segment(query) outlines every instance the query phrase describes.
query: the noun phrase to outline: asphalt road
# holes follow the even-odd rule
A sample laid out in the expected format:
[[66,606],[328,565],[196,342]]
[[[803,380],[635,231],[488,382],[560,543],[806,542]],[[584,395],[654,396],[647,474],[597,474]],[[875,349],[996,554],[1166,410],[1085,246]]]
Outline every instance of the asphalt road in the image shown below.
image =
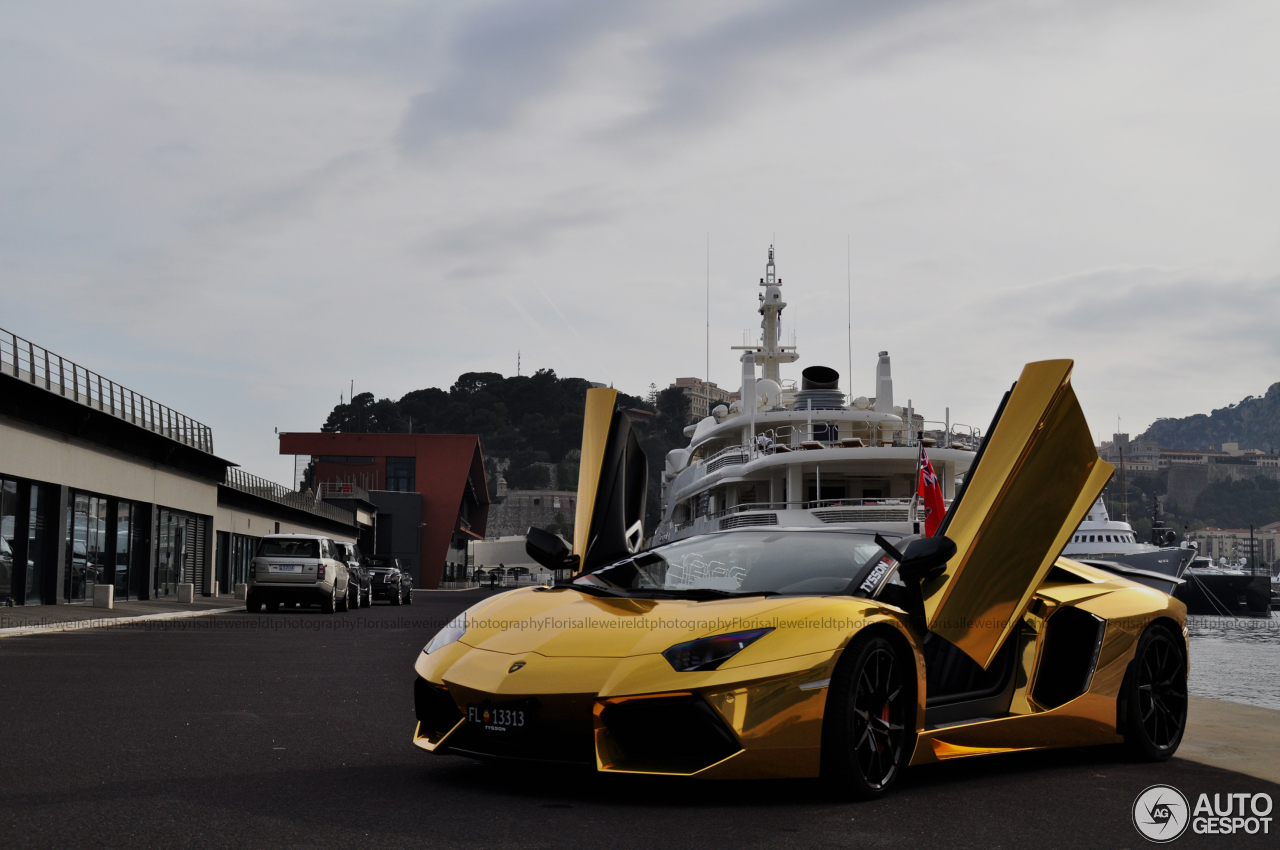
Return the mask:
[[[818,781],[717,783],[630,777],[492,764],[426,754],[411,746],[413,660],[438,626],[486,592],[417,593],[415,605],[325,616],[314,611],[251,615],[241,611],[168,623],[3,639],[0,653],[0,847],[114,847],[597,847],[902,847],[991,848],[1149,846],[1130,823],[1132,801],[1146,786],[1166,782],[1188,795],[1264,791],[1280,802],[1280,785],[1177,759],[1162,765],[1133,764],[1113,748],[993,757],[909,770],[895,792],[879,802],[857,804],[833,801]],[[1277,847],[1275,823],[1268,837],[1182,835],[1174,847]]]

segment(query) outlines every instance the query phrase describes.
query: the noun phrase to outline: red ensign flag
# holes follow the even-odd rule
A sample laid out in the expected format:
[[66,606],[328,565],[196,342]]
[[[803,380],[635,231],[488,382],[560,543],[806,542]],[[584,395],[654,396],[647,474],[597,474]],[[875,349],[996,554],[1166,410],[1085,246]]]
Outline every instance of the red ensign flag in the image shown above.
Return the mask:
[[945,514],[945,506],[942,492],[939,481],[925,450],[922,445],[920,452],[918,495],[926,511],[924,528],[926,536],[932,536],[941,524]]

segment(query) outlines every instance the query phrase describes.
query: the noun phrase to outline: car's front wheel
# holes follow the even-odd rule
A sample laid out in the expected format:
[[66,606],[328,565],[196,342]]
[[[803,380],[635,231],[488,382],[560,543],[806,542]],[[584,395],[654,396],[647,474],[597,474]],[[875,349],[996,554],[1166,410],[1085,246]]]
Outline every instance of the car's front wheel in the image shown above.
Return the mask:
[[412,586],[404,590],[404,604],[411,605],[413,601],[412,594]]
[[829,685],[822,737],[822,772],[824,777],[834,782],[841,795],[870,800],[884,794],[898,778],[910,755],[908,743],[914,739],[914,670],[901,659],[893,644],[883,637],[865,633],[855,638],[844,652]]
[[1125,744],[1132,754],[1143,760],[1162,761],[1171,757],[1178,749],[1185,729],[1188,705],[1185,651],[1181,642],[1165,627],[1157,624],[1148,628],[1140,638],[1134,660],[1124,684],[1125,715],[1123,719]]

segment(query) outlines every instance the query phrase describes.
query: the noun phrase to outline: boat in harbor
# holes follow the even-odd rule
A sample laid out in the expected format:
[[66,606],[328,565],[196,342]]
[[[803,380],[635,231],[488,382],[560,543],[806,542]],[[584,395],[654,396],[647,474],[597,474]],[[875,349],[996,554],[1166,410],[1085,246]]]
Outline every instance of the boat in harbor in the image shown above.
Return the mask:
[[650,545],[657,545],[699,534],[745,527],[862,526],[920,533],[927,513],[916,494],[921,449],[926,451],[939,480],[947,507],[972,464],[983,437],[979,428],[950,422],[949,408],[943,420],[926,420],[911,400],[904,406],[895,403],[889,352],[879,352],[873,394],[855,397],[841,390],[838,371],[821,365],[803,369],[800,382],[782,377],[781,368],[800,359],[795,345],[781,345],[780,318],[785,306],[771,246],[758,297],[761,331],[757,344],[739,346],[742,380],[739,400],[710,409],[710,415],[684,429],[690,444],[667,453],[662,479],[662,518]]
[[1270,617],[1272,584],[1269,573],[1255,574],[1244,559],[1232,564],[1223,557],[1216,565],[1210,558],[1201,556],[1194,558],[1185,575],[1185,580],[1174,595],[1185,603],[1189,614],[1208,615]]
[[1110,519],[1104,499],[1100,496],[1073,535],[1063,552],[1064,556],[1114,572],[1172,595],[1183,582],[1183,576],[1198,550],[1188,545],[1175,546],[1176,532],[1164,526],[1158,517],[1153,521],[1152,541],[1148,543],[1139,542],[1133,528],[1127,521]]

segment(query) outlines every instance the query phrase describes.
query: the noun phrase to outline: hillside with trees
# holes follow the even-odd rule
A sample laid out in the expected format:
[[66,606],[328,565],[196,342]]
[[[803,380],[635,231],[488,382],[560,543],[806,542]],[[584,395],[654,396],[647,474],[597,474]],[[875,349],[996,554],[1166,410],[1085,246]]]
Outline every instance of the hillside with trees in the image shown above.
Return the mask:
[[1241,449],[1260,449],[1268,452],[1280,447],[1280,382],[1271,385],[1263,397],[1249,396],[1238,403],[1214,410],[1209,415],[1201,414],[1180,418],[1160,419],[1153,423],[1142,436],[1157,443],[1160,447],[1203,449],[1218,448],[1223,442],[1238,442]]
[[[321,430],[329,432],[397,433],[447,433],[479,435],[486,464],[490,494],[495,496],[497,479],[501,473],[511,489],[544,489],[550,486],[553,466],[558,489],[576,489],[585,397],[591,382],[578,378],[560,378],[551,370],[540,370],[529,376],[504,376],[496,372],[464,373],[446,390],[435,387],[411,391],[398,400],[376,399],[372,393],[362,393],[333,408]],[[654,386],[646,398],[619,393],[619,406],[653,415],[633,418],[633,427],[649,460],[649,489],[646,513],[646,531],[651,533],[660,518],[660,476],[667,451],[688,443],[681,432],[688,418],[688,399],[676,388],[659,391]],[[565,534],[572,529],[570,525],[558,530]]]

